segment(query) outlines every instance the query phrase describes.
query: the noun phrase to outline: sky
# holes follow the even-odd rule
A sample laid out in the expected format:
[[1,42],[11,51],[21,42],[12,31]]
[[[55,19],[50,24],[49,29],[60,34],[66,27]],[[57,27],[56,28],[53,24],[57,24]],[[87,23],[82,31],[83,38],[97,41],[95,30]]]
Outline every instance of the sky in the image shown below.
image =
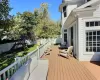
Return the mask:
[[56,21],[60,19],[59,5],[61,4],[62,0],[10,0],[10,6],[13,8],[11,12],[9,13],[12,15],[16,15],[17,12],[21,12],[21,13],[25,11],[29,11],[33,12],[35,8],[39,8],[41,3],[45,2],[49,4],[49,12],[51,19],[55,20]]

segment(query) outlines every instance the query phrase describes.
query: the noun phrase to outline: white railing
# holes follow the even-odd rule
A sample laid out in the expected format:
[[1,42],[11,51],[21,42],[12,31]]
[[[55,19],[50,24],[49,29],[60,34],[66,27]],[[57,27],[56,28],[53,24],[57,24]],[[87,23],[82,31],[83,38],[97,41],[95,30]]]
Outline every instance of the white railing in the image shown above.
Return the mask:
[[49,40],[47,41],[42,45],[36,49],[36,50],[31,52],[27,55],[24,57],[20,57],[15,59],[17,60],[12,64],[6,68],[1,71],[0,72],[0,80],[6,80],[11,78],[11,77],[16,71],[17,70],[30,58],[34,57],[35,55],[37,58],[37,63],[39,58],[40,60],[40,58],[44,53],[45,50],[51,45],[51,41]]
[[17,60],[12,64],[6,68],[1,71],[0,72],[0,80],[6,80],[11,78],[11,77],[16,71],[17,70],[30,58],[36,57],[37,59],[37,60],[35,60],[38,65],[38,58],[39,60],[41,57],[47,49],[49,47],[51,47],[49,46],[55,43],[55,39],[50,39],[48,40],[43,41],[43,44],[41,46],[37,47],[37,49],[31,52],[27,55],[24,57],[20,57],[15,59]]

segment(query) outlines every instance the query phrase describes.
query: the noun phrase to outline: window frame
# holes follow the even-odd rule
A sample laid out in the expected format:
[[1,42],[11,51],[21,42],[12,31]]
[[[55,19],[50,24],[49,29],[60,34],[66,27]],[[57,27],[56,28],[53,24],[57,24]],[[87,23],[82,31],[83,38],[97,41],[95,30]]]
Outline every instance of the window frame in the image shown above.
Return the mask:
[[[98,31],[100,33],[100,30],[86,30],[85,35],[85,39],[86,37],[85,42],[86,46],[85,44],[85,51],[87,52],[91,52],[89,53],[93,52],[98,53],[100,52],[100,41],[98,39],[97,41],[97,37],[99,37],[100,39],[100,34],[98,35],[97,34]],[[90,42],[89,37],[93,37],[92,38],[92,40]],[[96,40],[93,39],[94,35],[96,37]],[[92,32],[92,34],[93,35],[88,34],[91,32]],[[95,35],[93,34],[95,32],[97,33]],[[87,38],[88,36],[88,40]],[[99,42],[99,46],[98,44]],[[90,43],[91,43],[91,44],[90,45]],[[94,45],[95,45],[95,46],[94,47]],[[89,36],[89,35],[90,35],[90,36]]]
[[67,13],[66,8],[68,7],[64,6],[63,9],[63,14],[64,18],[67,17]]
[[100,27],[100,20],[98,21],[86,21],[85,24],[86,27]]

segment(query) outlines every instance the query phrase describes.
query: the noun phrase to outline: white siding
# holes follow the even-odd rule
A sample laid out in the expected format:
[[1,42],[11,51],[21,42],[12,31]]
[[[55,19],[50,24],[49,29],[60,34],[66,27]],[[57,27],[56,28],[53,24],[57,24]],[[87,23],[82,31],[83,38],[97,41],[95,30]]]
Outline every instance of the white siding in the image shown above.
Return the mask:
[[93,21],[97,20],[95,21],[99,20],[100,20],[100,19],[96,18],[92,18],[94,17],[90,18],[86,18],[88,19],[84,18],[83,19],[81,18],[78,19],[79,27],[79,32],[78,30],[79,34],[78,33],[79,37],[79,60],[82,61],[100,61],[100,53],[96,52],[86,52],[86,35],[85,34],[86,30],[94,30],[92,29],[96,30],[100,30],[100,27],[95,28],[97,27],[90,28],[86,28],[85,26],[85,22],[88,21]]
[[78,49],[79,47],[79,60],[83,59],[81,58],[84,57],[83,55],[84,53],[84,45],[85,39],[84,41],[85,37],[84,33],[85,35],[84,24],[81,17],[80,19],[79,17],[78,22],[78,29],[79,35],[78,33],[79,38],[78,42],[79,41],[78,47],[79,45]]
[[72,10],[76,8],[77,8],[77,4],[73,5],[68,5],[67,8],[67,17],[68,17]]
[[94,13],[93,16],[96,17],[100,17],[100,4],[98,8]]
[[75,21],[75,23],[73,27],[73,39],[74,51],[74,55],[76,55],[77,60],[79,58],[78,49],[78,30],[77,21]]
[[69,47],[71,44],[71,32],[69,27],[67,30],[67,41]]

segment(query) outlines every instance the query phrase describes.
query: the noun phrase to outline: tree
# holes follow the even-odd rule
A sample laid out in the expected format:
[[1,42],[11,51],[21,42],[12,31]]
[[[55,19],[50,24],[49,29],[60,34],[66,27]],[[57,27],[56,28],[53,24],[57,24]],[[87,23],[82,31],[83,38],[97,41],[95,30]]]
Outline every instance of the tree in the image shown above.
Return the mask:
[[21,13],[22,22],[21,26],[23,34],[25,35],[26,34],[29,39],[34,40],[34,34],[33,29],[36,24],[36,21],[35,21],[33,13],[31,12],[26,11],[26,13],[25,11],[22,15]]
[[7,0],[2,0],[2,2],[0,2],[0,29],[1,31],[0,35],[1,33],[0,37],[2,37],[5,31],[7,33],[8,31],[9,33],[9,31],[13,25],[14,21],[13,23],[13,18],[10,14],[9,16],[9,12],[10,12],[12,8],[9,7],[9,1]]
[[[47,38],[51,37],[51,38],[53,37],[57,37],[57,35],[60,35],[60,26],[61,28],[60,23],[59,21],[56,22],[51,20],[49,16],[48,4],[46,3],[42,3],[40,9],[36,9],[39,10],[36,12],[40,13],[37,15],[40,17],[38,21],[40,22],[37,24],[37,28],[36,26],[34,30],[35,32],[37,37],[38,36],[40,38]],[[37,20],[37,19],[36,18],[36,20]]]

